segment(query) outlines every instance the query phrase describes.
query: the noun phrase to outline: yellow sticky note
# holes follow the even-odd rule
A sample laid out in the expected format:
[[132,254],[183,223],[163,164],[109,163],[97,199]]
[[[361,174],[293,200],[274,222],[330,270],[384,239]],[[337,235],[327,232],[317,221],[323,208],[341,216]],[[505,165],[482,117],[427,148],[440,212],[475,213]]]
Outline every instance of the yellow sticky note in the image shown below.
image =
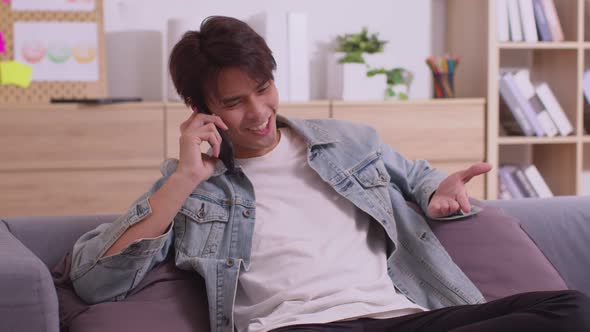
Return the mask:
[[0,63],[0,84],[6,85],[9,84],[13,84],[25,88],[29,87],[30,85],[32,74],[32,67],[24,64],[17,61],[5,61]]

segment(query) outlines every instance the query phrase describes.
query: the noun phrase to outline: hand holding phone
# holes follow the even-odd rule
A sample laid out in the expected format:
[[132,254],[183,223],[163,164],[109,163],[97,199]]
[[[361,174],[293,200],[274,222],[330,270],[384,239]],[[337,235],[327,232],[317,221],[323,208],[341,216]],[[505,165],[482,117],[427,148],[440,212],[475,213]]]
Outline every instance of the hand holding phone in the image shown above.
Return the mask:
[[[220,151],[218,157],[224,164],[230,174],[235,173],[235,167],[234,150],[233,145],[223,130],[227,130],[227,127],[221,129],[218,125],[218,131],[221,138]],[[205,105],[200,105],[197,109],[193,108],[193,112],[198,112],[203,113],[209,115],[213,115]]]
[[[181,124],[180,129],[181,134],[179,142],[180,148],[179,164],[177,168],[177,171],[198,183],[207,179],[213,174],[214,169],[222,150],[222,140],[221,133],[228,128],[219,117],[207,114],[197,112],[193,112],[189,118]],[[212,147],[213,155],[209,156],[201,152],[201,142],[207,141]]]

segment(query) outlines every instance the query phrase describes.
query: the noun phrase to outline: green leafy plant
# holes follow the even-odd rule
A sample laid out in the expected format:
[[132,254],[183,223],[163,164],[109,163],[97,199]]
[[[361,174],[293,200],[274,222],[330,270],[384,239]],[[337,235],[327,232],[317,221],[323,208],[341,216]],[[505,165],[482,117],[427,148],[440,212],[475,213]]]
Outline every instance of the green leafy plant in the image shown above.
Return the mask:
[[[397,95],[393,88],[394,85],[403,84],[409,86],[413,78],[413,74],[407,70],[401,67],[397,67],[392,69],[387,70],[384,68],[374,68],[367,71],[367,76],[372,77],[379,74],[382,74],[386,75],[387,89],[387,93],[391,98]],[[409,96],[405,93],[399,92],[397,97],[402,100],[407,100]]]
[[345,56],[338,61],[341,63],[365,63],[362,53],[374,53],[383,52],[384,46],[387,42],[379,39],[377,34],[373,34],[369,35],[367,27],[363,27],[360,33],[342,35],[337,37],[338,48],[337,49],[338,52],[344,52]]

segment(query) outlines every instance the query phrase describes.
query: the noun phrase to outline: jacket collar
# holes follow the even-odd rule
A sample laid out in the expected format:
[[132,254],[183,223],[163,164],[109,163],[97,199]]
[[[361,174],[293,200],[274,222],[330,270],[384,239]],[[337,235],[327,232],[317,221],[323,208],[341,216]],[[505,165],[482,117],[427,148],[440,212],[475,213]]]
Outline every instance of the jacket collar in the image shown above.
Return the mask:
[[334,143],[338,142],[338,140],[312,120],[292,118],[288,118],[281,115],[277,114],[277,127],[282,127],[286,126],[293,129],[303,137],[309,148],[313,148],[314,146]]

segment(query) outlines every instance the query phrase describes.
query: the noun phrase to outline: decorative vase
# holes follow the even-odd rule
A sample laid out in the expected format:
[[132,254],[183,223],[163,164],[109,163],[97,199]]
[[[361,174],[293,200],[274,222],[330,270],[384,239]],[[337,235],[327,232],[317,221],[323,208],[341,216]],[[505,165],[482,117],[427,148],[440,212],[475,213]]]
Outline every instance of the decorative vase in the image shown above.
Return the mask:
[[345,54],[338,52],[328,54],[326,64],[326,94],[328,99],[342,100],[347,101],[379,101],[383,100],[383,93],[387,88],[386,78],[383,74],[372,77],[367,76],[368,69],[366,64],[358,63],[339,63],[339,61]]

